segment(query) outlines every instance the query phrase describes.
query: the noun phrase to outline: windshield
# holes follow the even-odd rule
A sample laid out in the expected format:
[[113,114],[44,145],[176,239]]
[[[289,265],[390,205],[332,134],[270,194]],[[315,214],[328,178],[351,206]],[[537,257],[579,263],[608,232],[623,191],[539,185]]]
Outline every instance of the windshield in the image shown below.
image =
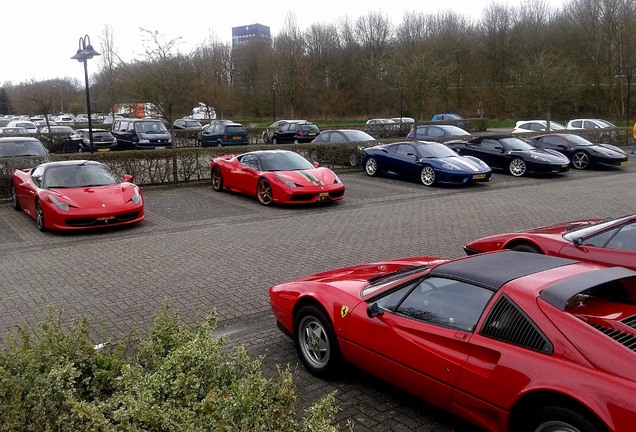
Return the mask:
[[31,156],[47,156],[47,150],[40,141],[34,140],[30,141],[4,141],[0,143],[0,157],[8,157]]
[[585,227],[567,233],[563,235],[563,238],[569,241],[572,241],[576,238],[582,238],[595,233],[602,231],[609,226],[616,224],[620,224],[625,221],[629,220],[632,216],[621,217],[621,218],[602,221],[598,223],[594,224],[586,225]]
[[504,149],[508,151],[523,151],[536,150],[536,148],[524,141],[518,138],[512,137],[504,138],[499,141],[504,145]]
[[48,188],[77,188],[93,186],[102,186],[120,183],[119,177],[107,167],[103,165],[94,163],[90,164],[82,164],[74,165],[61,165],[48,167],[44,172],[43,181],[43,187]]
[[260,162],[262,171],[288,171],[301,170],[314,169],[313,165],[303,157],[296,153],[290,152],[278,152],[274,153],[269,153],[260,155]]
[[424,265],[412,266],[404,267],[392,273],[369,279],[370,284],[362,290],[361,295],[365,297],[397,281],[408,277],[430,267],[429,263]]
[[457,157],[458,154],[445,145],[437,143],[430,143],[428,144],[421,144],[417,145],[418,151],[421,158],[434,158]]
[[363,131],[357,130],[352,130],[345,132],[346,137],[347,136],[350,141],[368,141],[375,140],[372,136]]
[[565,129],[567,128],[563,125],[559,123],[552,121],[550,123],[550,130],[560,130]]
[[167,130],[164,124],[160,121],[145,121],[141,122],[135,122],[135,131],[142,133],[166,133]]
[[595,145],[595,144],[580,136],[572,134],[573,135],[568,135],[568,139],[571,143],[582,146],[591,146]]

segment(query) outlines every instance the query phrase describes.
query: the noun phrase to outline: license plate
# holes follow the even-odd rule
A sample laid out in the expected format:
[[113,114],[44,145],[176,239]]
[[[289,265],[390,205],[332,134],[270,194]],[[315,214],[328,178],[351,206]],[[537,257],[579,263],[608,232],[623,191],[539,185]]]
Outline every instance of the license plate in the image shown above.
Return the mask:
[[621,161],[621,166],[628,166],[629,164],[629,162],[627,161],[623,161],[622,163]]
[[106,216],[102,217],[98,217],[97,220],[98,221],[106,221],[111,220],[115,218],[115,216]]
[[236,140],[240,140],[241,138],[241,136],[234,136],[233,139]]
[[569,164],[564,164],[561,166],[563,169],[568,168]]
[[329,195],[329,193],[323,193],[325,192],[321,193],[318,195],[321,197],[328,197]]
[[311,132],[307,134],[310,136],[314,136],[317,134],[313,132]]
[[475,175],[474,174],[473,179],[483,179],[487,176],[484,174],[480,174],[479,175]]
[[166,147],[155,147],[155,149],[166,149]]
[[108,148],[101,148],[97,150],[99,151],[97,152],[107,152],[111,150]]

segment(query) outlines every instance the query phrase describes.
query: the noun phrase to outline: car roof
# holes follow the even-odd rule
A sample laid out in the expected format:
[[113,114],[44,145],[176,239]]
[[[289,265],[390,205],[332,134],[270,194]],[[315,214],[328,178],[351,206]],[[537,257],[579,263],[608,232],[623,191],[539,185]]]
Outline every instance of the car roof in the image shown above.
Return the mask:
[[86,160],[67,160],[65,161],[57,161],[42,163],[39,167],[49,168],[55,166],[63,166],[86,165],[104,165],[98,161]]
[[578,261],[552,256],[507,250],[489,253],[485,253],[443,263],[433,268],[430,273],[433,276],[445,277],[463,281],[485,287],[494,291],[498,291],[505,284],[513,280],[536,273],[578,263]]

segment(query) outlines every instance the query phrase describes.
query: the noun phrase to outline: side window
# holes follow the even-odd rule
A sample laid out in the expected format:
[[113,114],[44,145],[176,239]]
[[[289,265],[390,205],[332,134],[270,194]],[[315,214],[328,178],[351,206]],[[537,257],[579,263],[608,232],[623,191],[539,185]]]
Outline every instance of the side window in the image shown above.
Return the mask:
[[498,141],[490,139],[484,139],[478,144],[484,149],[491,150],[495,150],[497,146],[501,147],[501,145]]
[[37,168],[32,172],[31,177],[34,183],[39,187],[41,186],[41,182],[43,173],[43,168],[39,167],[40,168]]
[[255,170],[258,170],[258,163],[257,156],[252,154],[250,154],[243,156],[244,157],[240,160],[241,164],[247,167],[251,168]]
[[636,251],[636,223],[631,223],[623,226],[611,239],[605,247],[622,250]]
[[549,146],[549,148],[557,148],[559,144],[563,144],[560,138],[552,136],[546,136],[541,139],[541,141],[545,144]]
[[335,133],[331,133],[329,139],[330,142],[343,142],[345,141],[344,137],[341,133],[337,132],[338,133],[334,132]]
[[603,247],[607,244],[609,239],[613,237],[616,232],[621,228],[618,227],[616,228],[610,229],[585,239],[584,245]]
[[582,124],[582,122],[580,121],[573,121],[572,123],[572,127],[579,128],[581,128]]
[[402,156],[406,156],[410,154],[416,154],[416,152],[413,146],[411,145],[405,144],[401,144],[397,146],[396,153],[402,155]]
[[[396,307],[385,309],[392,310],[397,314],[436,325],[453,328],[465,331],[473,331],[486,305],[493,295],[492,291],[472,284],[440,277],[427,277],[414,284],[406,296],[400,300]],[[396,300],[392,296],[398,296],[399,290],[384,298],[390,300],[383,304],[377,303],[382,307],[391,306],[391,302]],[[407,286],[401,289],[407,290]]]
[[432,137],[440,137],[444,136],[444,133],[442,129],[434,127],[430,127],[429,130],[428,135]]

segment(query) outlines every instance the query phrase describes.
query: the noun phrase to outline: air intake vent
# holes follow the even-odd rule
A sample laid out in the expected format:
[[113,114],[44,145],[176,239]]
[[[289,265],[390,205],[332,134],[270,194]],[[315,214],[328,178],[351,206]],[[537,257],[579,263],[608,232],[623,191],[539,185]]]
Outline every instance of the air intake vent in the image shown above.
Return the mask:
[[634,329],[636,329],[636,315],[629,317],[622,320],[623,323],[628,326]]
[[[593,327],[626,347],[631,350],[636,352],[636,336],[617,330],[598,325],[599,324],[588,323]],[[626,324],[632,327],[635,325],[634,321],[634,317],[632,317],[622,321]],[[626,322],[627,320],[631,320],[631,325]]]
[[551,354],[554,349],[548,340],[517,306],[507,296],[502,296],[490,313],[481,331],[482,335],[507,342],[541,352]]

